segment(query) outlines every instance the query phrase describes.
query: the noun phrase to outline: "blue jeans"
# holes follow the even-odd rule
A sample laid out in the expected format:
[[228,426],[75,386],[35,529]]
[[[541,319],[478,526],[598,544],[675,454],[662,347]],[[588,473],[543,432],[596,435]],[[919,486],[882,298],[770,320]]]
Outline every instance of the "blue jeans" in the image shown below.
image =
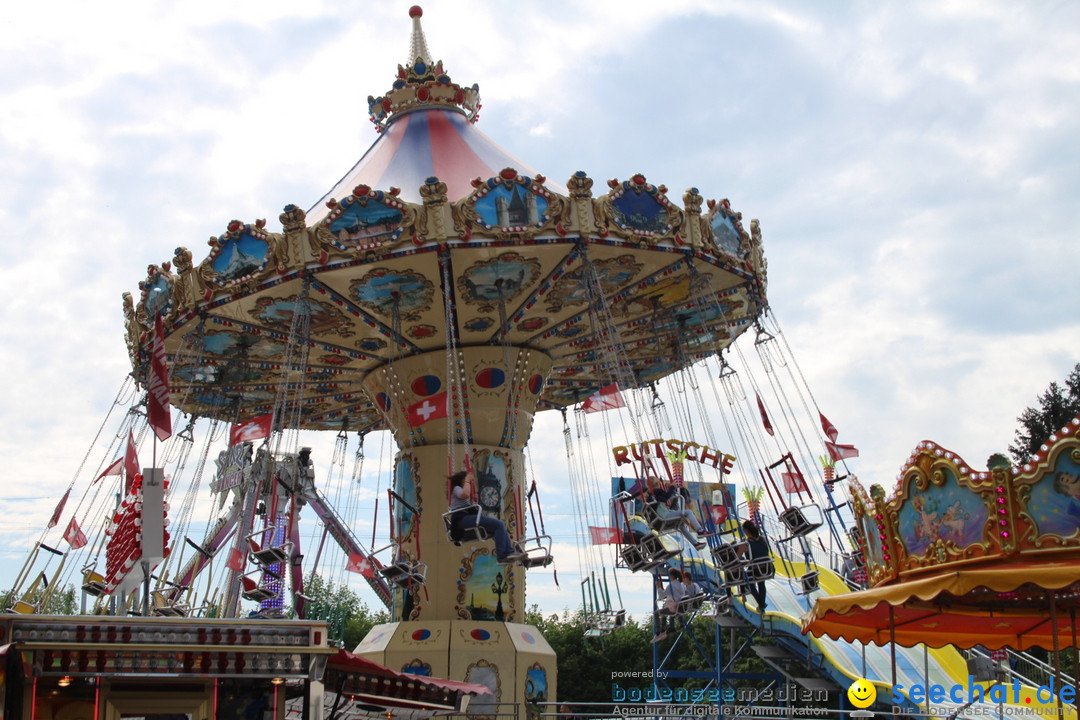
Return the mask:
[[[480,515],[476,525],[483,528],[487,535],[494,539],[497,558],[503,558],[514,550],[504,523],[500,520],[486,515]],[[463,526],[468,527],[469,520],[465,520]]]

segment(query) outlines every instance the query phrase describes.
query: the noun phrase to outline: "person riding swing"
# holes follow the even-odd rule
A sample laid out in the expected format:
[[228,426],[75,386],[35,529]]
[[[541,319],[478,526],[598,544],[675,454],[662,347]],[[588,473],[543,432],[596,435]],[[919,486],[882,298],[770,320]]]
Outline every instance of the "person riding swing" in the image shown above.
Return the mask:
[[476,499],[475,476],[472,470],[462,470],[450,476],[451,494],[449,509],[451,513],[451,538],[456,541],[463,536],[465,531],[471,527],[479,527],[494,540],[497,560],[500,564],[510,564],[518,562],[526,558],[526,554],[517,550],[511,541],[505,525],[501,520],[477,512],[478,505]]

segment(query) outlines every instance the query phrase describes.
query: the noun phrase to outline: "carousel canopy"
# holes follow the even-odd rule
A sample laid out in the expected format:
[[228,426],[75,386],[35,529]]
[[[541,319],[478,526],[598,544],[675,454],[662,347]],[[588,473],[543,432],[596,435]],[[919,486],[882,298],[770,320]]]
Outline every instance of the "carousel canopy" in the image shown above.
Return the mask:
[[[503,385],[514,388],[511,403],[542,409],[574,405],[604,387],[640,387],[724,349],[765,311],[765,262],[756,220],[747,232],[727,201],[706,200],[695,187],[683,192],[681,208],[641,174],[607,183],[607,192],[595,197],[592,178],[578,171],[563,189],[507,154],[471,126],[479,109],[478,90],[456,85],[428,52],[414,7],[410,63],[399,68],[391,90],[368,104],[380,137],[353,169],[308,213],[291,204],[280,214],[281,232],[271,232],[265,220],[228,222],[201,263],[188,248],[177,248],[171,261],[149,267],[138,296],[125,294],[127,340],[136,378],[148,381],[155,318],[161,316],[172,403],[191,415],[237,422],[274,412],[278,427],[363,430],[386,426],[388,406],[409,407],[453,388],[451,378],[459,369],[478,397]],[[474,347],[504,348],[504,360],[452,368],[433,353]],[[406,378],[384,374],[401,358],[426,354],[433,356],[428,372]]]
[[894,638],[903,645],[1011,647],[1018,650],[1076,645],[1076,613],[1080,598],[1080,425],[1079,416],[1049,438],[1036,457],[1020,468],[996,467],[986,472],[975,472],[959,456],[931,442],[920,443],[904,467],[894,495],[887,499],[881,487],[872,486],[869,498],[856,481],[852,483],[854,507],[871,585],[868,590],[819,599],[803,620],[803,631],[842,639],[885,643]]

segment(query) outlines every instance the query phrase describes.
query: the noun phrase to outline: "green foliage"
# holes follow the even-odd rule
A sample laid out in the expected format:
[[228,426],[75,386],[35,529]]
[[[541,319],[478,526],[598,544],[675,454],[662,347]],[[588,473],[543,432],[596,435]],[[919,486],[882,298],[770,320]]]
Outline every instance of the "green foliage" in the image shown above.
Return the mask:
[[13,607],[16,601],[22,600],[36,607],[36,614],[53,615],[80,615],[77,599],[76,588],[70,584],[66,588],[57,590],[40,587],[36,587],[31,591],[20,596],[16,596],[13,591],[6,591],[0,598],[0,606],[6,609]]
[[305,578],[304,595],[308,598],[305,615],[310,619],[326,620],[328,624],[328,634],[330,642],[346,649],[353,649],[373,626],[390,621],[389,615],[383,610],[373,613],[354,591],[346,585],[328,582],[312,572]]
[[1038,397],[1039,408],[1027,407],[1017,419],[1021,426],[1015,431],[1014,441],[1008,448],[1015,465],[1023,465],[1039,451],[1040,447],[1047,439],[1080,413],[1080,363],[1077,363],[1067,377],[1064,386],[1052,381],[1046,391]]

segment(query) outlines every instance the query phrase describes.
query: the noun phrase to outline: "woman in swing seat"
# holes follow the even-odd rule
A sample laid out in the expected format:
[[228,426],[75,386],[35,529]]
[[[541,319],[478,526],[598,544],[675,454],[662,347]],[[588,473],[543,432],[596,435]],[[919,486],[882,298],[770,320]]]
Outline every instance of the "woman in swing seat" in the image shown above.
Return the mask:
[[476,524],[494,539],[497,559],[500,564],[511,564],[526,559],[526,554],[515,549],[504,524],[501,520],[481,514],[477,520],[475,513],[476,500],[475,479],[473,470],[459,471],[450,477],[451,487],[451,497],[449,510],[455,513],[452,519],[454,526],[465,527],[475,519]]

